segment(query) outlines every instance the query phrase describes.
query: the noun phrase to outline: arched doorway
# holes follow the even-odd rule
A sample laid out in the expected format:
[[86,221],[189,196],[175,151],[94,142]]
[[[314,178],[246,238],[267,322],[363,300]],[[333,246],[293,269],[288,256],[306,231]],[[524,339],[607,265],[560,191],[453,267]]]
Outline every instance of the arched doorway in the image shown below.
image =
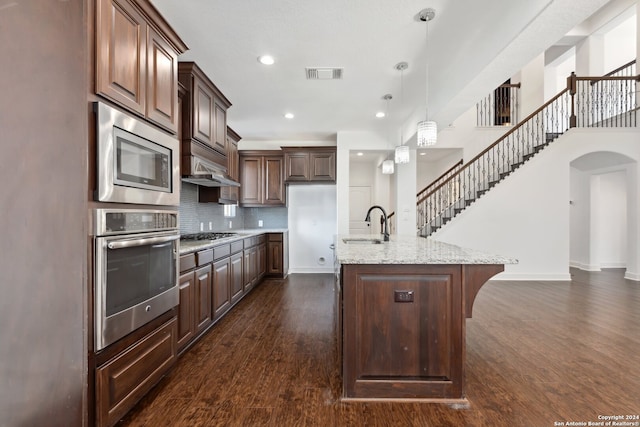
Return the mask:
[[630,181],[635,175],[636,162],[627,156],[613,152],[599,151],[583,155],[570,162],[570,266],[592,271],[598,271],[603,268],[626,268],[632,256],[636,253],[638,242],[628,238],[630,229],[637,229],[637,215],[632,214],[636,196],[631,189],[635,187]]

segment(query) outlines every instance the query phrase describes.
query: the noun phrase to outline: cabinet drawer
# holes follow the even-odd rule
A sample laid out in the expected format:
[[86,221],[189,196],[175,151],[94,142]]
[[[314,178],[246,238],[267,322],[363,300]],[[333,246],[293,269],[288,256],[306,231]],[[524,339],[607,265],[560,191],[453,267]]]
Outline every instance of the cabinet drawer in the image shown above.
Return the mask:
[[180,271],[181,273],[195,268],[196,266],[195,252],[190,254],[184,255],[180,257],[179,261],[179,265]]
[[257,236],[257,244],[260,244],[265,243],[266,239],[266,235],[264,234],[260,234],[262,235]]
[[268,241],[271,242],[282,242],[283,240],[283,234],[281,233],[269,233],[268,236]]
[[231,244],[223,244],[225,245],[218,246],[213,248],[213,258],[216,260],[226,257],[227,257],[231,254],[230,245]]
[[176,332],[177,322],[175,316],[174,318],[96,370],[96,425],[101,426],[112,426],[148,392],[162,377],[176,360]]
[[197,251],[196,257],[198,267],[212,262],[214,258],[213,255],[213,249],[207,249],[209,250],[205,250],[198,252]]
[[244,238],[244,249],[250,248],[256,245],[257,243],[257,238],[255,237]]
[[231,253],[234,254],[243,250],[244,244],[242,240],[234,242],[231,243]]

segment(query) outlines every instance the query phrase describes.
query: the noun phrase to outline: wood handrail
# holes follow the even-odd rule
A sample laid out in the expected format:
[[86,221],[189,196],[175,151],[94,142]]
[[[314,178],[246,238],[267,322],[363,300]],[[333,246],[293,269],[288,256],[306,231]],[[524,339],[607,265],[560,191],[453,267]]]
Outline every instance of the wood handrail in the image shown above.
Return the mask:
[[438,181],[443,178],[457,167],[463,164],[463,159],[460,159],[460,160],[437,178],[434,180],[432,182],[417,193],[416,196],[417,197],[431,186]]
[[[569,88],[566,88],[529,115],[505,134],[468,162],[459,170],[457,175],[476,161],[507,137],[521,128],[531,119],[563,95],[569,91]],[[421,198],[417,203],[418,205],[433,194],[451,180],[453,176],[437,186],[426,195]]]

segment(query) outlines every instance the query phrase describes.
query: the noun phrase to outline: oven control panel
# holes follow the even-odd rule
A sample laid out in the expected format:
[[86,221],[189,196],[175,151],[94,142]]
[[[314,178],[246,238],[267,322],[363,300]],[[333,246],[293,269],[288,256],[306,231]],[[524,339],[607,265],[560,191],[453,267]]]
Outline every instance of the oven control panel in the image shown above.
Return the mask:
[[178,211],[144,210],[136,210],[96,209],[94,219],[94,231],[96,236],[101,236],[127,233],[126,234],[167,230],[174,230],[178,228]]

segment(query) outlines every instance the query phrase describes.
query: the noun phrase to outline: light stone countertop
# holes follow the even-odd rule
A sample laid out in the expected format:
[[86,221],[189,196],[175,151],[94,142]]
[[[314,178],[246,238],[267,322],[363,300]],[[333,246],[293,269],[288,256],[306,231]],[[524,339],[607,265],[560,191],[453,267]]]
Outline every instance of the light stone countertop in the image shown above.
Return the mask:
[[353,243],[345,243],[343,239],[382,239],[382,235],[337,235],[335,239],[335,252],[338,263],[343,264],[517,264],[518,260],[511,257],[493,254],[482,251],[462,247],[427,238],[412,236],[391,236],[390,242],[383,242],[379,244]]
[[209,240],[205,241],[204,240],[198,241],[181,241],[180,246],[179,255],[183,255],[221,245],[222,244],[234,242],[245,238],[267,233],[283,233],[289,230],[286,228],[259,228],[255,229],[237,229],[214,231],[210,232],[222,232],[237,233],[237,235],[225,238],[218,239],[210,241]]

